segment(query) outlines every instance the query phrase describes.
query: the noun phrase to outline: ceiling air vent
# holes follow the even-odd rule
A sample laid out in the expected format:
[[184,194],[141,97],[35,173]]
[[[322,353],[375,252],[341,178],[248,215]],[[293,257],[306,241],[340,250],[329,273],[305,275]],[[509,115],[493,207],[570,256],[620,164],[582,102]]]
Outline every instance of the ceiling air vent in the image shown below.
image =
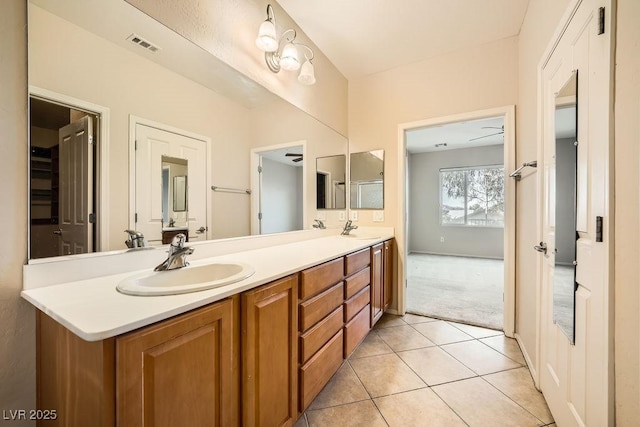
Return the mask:
[[127,40],[140,46],[154,53],[161,49],[160,48],[147,40],[135,34],[131,34],[127,39]]

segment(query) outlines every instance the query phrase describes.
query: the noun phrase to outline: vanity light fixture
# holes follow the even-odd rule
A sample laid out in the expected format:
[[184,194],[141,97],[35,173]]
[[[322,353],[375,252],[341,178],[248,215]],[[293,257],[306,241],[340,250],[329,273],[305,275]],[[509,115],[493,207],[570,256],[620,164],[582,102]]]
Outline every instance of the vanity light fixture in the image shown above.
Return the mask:
[[[267,18],[260,26],[258,36],[256,39],[256,46],[261,50],[265,52],[265,60],[267,65],[272,72],[277,73],[282,69],[292,71],[300,70],[298,77],[299,82],[306,85],[312,85],[316,82],[314,68],[312,62],[314,55],[313,49],[301,43],[295,41],[297,35],[294,29],[286,29],[278,40],[276,29],[276,21],[274,12],[271,4],[267,4]],[[304,62],[301,67],[299,56],[299,48],[303,49]]]

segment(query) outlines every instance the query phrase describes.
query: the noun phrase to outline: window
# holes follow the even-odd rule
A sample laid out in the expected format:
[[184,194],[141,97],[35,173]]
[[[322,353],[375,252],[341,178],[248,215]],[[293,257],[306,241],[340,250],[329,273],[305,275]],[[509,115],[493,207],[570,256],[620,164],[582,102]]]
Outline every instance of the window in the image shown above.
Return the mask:
[[483,166],[479,167],[440,169],[441,208],[440,215],[442,225],[460,225],[478,227],[504,227],[504,168],[500,166]]

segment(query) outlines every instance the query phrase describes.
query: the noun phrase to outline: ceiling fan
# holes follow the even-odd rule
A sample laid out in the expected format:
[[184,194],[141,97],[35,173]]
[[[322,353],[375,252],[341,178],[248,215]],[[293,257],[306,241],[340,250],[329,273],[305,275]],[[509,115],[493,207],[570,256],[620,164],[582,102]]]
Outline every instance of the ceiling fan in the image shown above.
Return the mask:
[[483,127],[480,129],[496,129],[501,131],[495,133],[478,137],[470,139],[469,138],[469,142],[485,138],[491,137],[496,135],[500,135],[504,134],[504,125],[500,127],[487,126],[489,127]]
[[285,156],[288,157],[295,157],[295,158],[291,160],[294,162],[299,162],[303,160],[303,154],[295,153],[286,153]]

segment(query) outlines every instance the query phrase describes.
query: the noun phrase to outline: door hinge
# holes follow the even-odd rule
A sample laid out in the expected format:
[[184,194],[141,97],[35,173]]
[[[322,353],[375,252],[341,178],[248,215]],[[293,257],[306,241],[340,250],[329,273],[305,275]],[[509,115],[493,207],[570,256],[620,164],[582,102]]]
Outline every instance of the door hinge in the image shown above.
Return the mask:
[[598,12],[599,16],[598,27],[598,35],[601,35],[605,33],[605,7],[600,7]]
[[134,218],[134,222],[137,223],[138,221],[138,215],[139,214],[135,213]]
[[262,220],[262,213],[258,213],[258,219],[261,220]]
[[603,242],[603,217],[601,216],[596,216],[596,242]]
[[96,222],[96,218],[95,213],[91,213],[90,215],[89,213],[89,223],[94,224]]
[[137,145],[138,147],[137,141],[136,139],[134,142],[134,150],[137,150]]
[[263,169],[262,166],[258,166],[257,171],[258,169],[258,173],[262,173]]

